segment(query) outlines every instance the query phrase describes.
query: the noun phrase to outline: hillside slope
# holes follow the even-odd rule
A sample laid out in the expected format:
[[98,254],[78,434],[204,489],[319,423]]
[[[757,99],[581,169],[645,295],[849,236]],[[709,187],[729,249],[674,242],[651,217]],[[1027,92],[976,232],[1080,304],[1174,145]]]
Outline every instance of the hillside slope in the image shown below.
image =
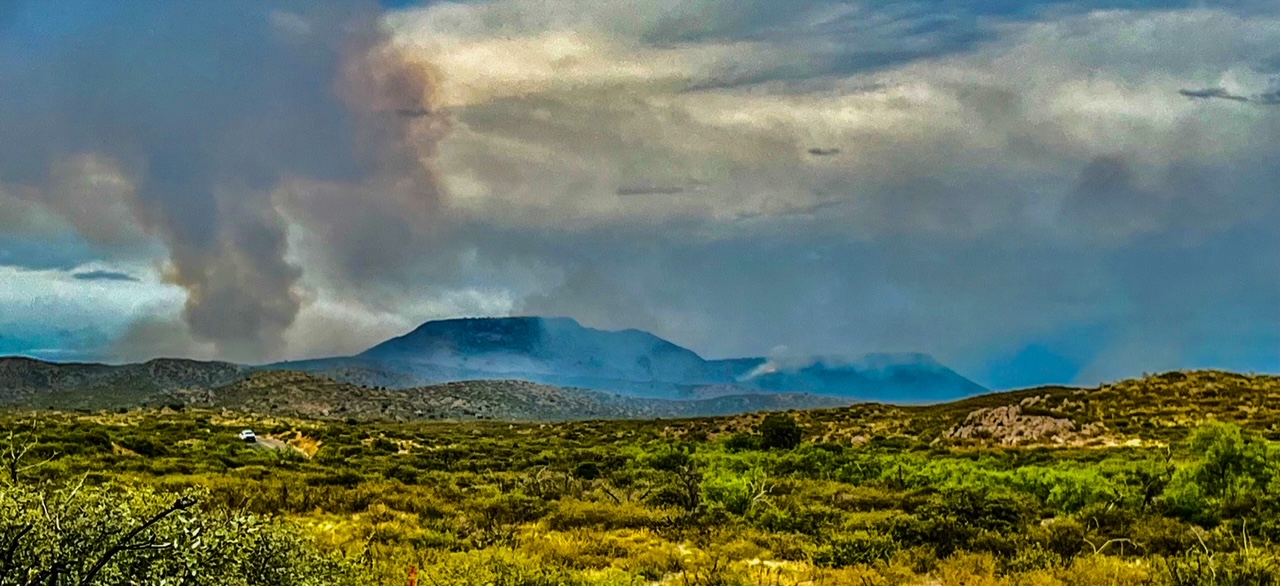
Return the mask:
[[715,416],[757,411],[768,411],[841,405],[837,399],[787,394],[769,394],[719,397],[705,400],[679,401],[634,398],[580,389],[564,388],[513,380],[469,381],[403,389],[391,389],[348,384],[300,372],[276,371],[257,373],[229,386],[210,389],[180,391],[169,394],[172,401],[196,408],[223,408],[261,414],[311,418],[347,418],[403,421],[420,419],[538,421],[605,419],[642,419]]
[[945,401],[983,393],[986,389],[923,354],[871,355],[852,361],[814,360],[806,364],[780,366],[758,357],[708,361],[694,352],[652,334],[637,330],[607,331],[588,328],[568,318],[514,317],[458,319],[427,322],[409,333],[377,345],[358,356],[278,364],[275,368],[307,371],[347,382],[404,387],[463,380],[516,379],[560,386],[585,388],[651,398],[684,399],[705,393],[704,389],[736,388],[730,394],[786,392],[833,396],[847,399],[919,403]]
[[[887,441],[897,438],[912,442],[932,442],[959,445],[1036,445],[1081,446],[1164,444],[1182,438],[1191,428],[1213,421],[1232,422],[1273,440],[1280,440],[1280,377],[1241,374],[1219,371],[1182,371],[1105,384],[1095,388],[1043,387],[1009,392],[993,393],[941,404],[918,406],[863,403],[841,408],[803,411],[796,415],[811,435],[820,440],[855,444],[874,440]],[[760,416],[744,415],[718,421],[714,428],[725,434],[753,428]]]
[[229,363],[171,359],[158,359],[143,363],[117,366],[85,363],[53,363],[22,357],[0,357],[0,406],[76,408],[108,408],[137,406],[165,392],[188,388],[206,388],[230,384],[248,375],[250,369]]
[[140,364],[114,365],[46,362],[22,357],[0,358],[0,405],[110,407],[138,405],[165,391],[221,387],[260,371],[302,371],[351,385],[407,389],[452,382],[499,380],[517,380],[559,387],[587,389],[641,398],[685,401],[780,393],[830,397],[837,400],[738,399],[745,406],[777,404],[812,407],[868,401],[920,404],[947,401],[983,393],[987,390],[924,354],[871,355],[855,360],[818,359],[780,364],[758,357],[712,360],[648,332],[636,330],[608,331],[589,328],[569,318],[514,317],[457,319],[427,322],[403,336],[385,341],[356,356],[324,358],[256,366],[186,360],[162,359]]
[[[732,394],[733,388],[721,393],[678,400],[648,399],[513,380],[480,380],[398,388],[334,379],[298,371],[258,370],[222,363],[164,360],[132,365],[58,364],[23,358],[0,358],[0,407],[25,409],[98,410],[163,406],[224,409],[301,417],[402,420],[429,419],[568,420],[696,417],[750,412],[842,406],[849,402],[839,398],[787,393]],[[354,381],[385,381],[385,375],[350,366],[341,372]]]

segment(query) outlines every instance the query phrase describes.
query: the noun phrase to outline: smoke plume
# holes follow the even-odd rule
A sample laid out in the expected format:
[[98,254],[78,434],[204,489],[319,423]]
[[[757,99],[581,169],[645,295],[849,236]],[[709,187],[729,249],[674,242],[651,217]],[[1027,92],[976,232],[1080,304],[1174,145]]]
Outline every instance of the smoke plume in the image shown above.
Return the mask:
[[[26,186],[22,193],[62,215],[79,235],[107,252],[141,238],[160,240],[169,252],[164,274],[188,293],[183,318],[191,335],[232,359],[260,359],[274,355],[301,308],[296,286],[303,270],[288,259],[290,225],[284,207],[311,225],[312,232],[338,250],[354,250],[344,268],[378,264],[389,247],[385,236],[414,232],[429,221],[440,193],[425,162],[444,127],[430,109],[433,78],[426,66],[405,59],[380,27],[377,6],[293,1],[234,0],[212,3],[77,3],[68,12],[83,20],[75,34],[53,39],[38,47],[23,47],[20,21],[0,30],[0,43],[8,57],[0,65],[0,182]],[[138,229],[122,228],[118,208]]]

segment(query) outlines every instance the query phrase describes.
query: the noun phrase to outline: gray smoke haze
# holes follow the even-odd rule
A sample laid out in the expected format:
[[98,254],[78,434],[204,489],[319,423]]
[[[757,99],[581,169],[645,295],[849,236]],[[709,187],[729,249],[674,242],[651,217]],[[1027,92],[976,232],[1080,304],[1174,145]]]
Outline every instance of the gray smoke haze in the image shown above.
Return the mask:
[[[190,3],[1,2],[0,97],[0,314],[53,292],[68,308],[57,324],[101,323],[115,336],[114,315],[138,321],[114,345],[121,359],[166,354],[256,360],[354,353],[435,317],[539,313],[571,316],[598,328],[644,328],[711,357],[761,355],[785,345],[789,357],[920,351],[990,386],[1097,381],[1181,366],[1280,369],[1280,164],[1280,55],[1280,11],[1274,1],[1078,0],[863,3],[823,0],[490,0],[423,2],[400,9],[287,0]],[[69,275],[93,269],[137,275],[141,282],[79,281]]]
[[[421,65],[402,59],[380,28],[378,6],[365,4],[235,0],[212,3],[127,2],[78,6],[89,11],[77,33],[23,53],[19,40],[11,43],[18,58],[0,70],[0,181],[28,187],[18,195],[53,208],[86,239],[107,253],[145,236],[160,239],[168,250],[166,278],[188,292],[183,318],[195,339],[214,343],[223,356],[257,360],[279,351],[283,334],[297,317],[301,303],[294,289],[302,270],[288,259],[287,225],[272,197],[285,186],[307,185],[321,195],[295,193],[288,202],[308,215],[312,204],[325,208],[314,217],[336,218],[349,211],[355,225],[333,225],[324,236],[344,240],[333,248],[352,252],[344,268],[374,265],[386,249],[363,250],[370,234],[398,234],[408,222],[425,222],[440,193],[422,161],[435,134],[424,137],[412,129],[430,122],[431,116],[409,119],[386,112],[429,107],[432,79]],[[0,27],[22,9],[9,3],[0,14]]]

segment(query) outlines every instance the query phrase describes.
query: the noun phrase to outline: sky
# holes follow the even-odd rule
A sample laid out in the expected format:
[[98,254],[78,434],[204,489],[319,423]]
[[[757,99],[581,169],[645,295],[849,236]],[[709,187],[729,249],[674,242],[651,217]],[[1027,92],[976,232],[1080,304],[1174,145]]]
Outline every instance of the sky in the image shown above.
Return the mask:
[[165,356],[259,362],[354,353],[432,318],[554,314],[604,329],[643,328],[712,358],[741,356],[852,357],[881,352],[923,352],[992,389],[1055,383],[1087,384],[1184,367],[1280,373],[1280,5],[1269,0],[1177,1],[514,0],[319,3],[296,0],[196,2],[8,0],[0,12],[0,351],[63,360],[129,361]]

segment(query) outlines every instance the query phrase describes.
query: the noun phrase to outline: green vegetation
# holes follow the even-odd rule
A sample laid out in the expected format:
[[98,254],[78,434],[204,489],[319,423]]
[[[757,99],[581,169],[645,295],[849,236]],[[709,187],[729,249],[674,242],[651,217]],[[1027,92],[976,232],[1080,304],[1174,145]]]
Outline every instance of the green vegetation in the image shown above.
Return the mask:
[[[1280,585],[1280,448],[1271,442],[1276,428],[1258,395],[1270,394],[1273,380],[1208,374],[1125,383],[1130,391],[1054,389],[990,396],[951,405],[913,409],[872,405],[779,415],[655,421],[595,421],[551,424],[493,422],[389,422],[260,418],[239,413],[159,409],[107,413],[17,412],[0,415],[0,584],[406,584],[410,567],[419,567],[419,584],[508,585],[746,585]],[[1047,432],[1011,436],[988,432],[971,413],[1019,405],[1009,424]],[[235,438],[247,426],[267,440],[256,447]],[[1126,432],[1116,430],[1128,408]],[[1072,426],[1042,424],[1067,419]]]

